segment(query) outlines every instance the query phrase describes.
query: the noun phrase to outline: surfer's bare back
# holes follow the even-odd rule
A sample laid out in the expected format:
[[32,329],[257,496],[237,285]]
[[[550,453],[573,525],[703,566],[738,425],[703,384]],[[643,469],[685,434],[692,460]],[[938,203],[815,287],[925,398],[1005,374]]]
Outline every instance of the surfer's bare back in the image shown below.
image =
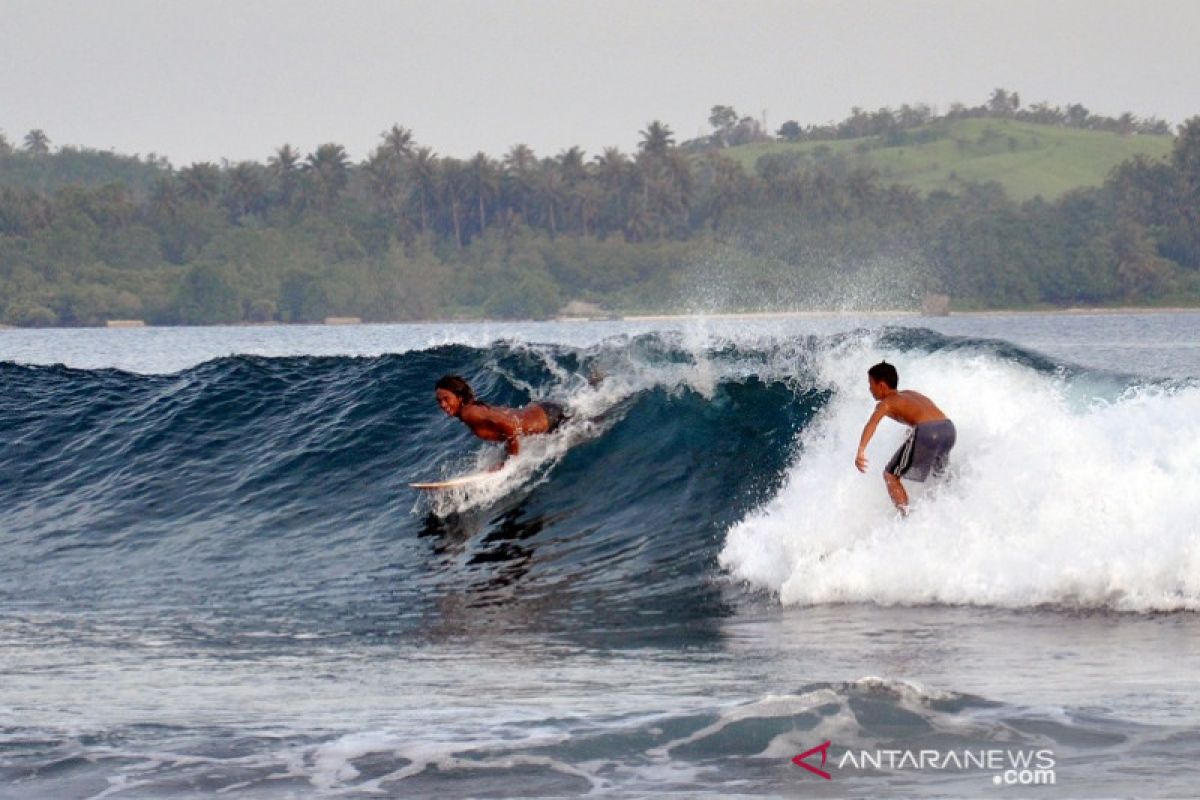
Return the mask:
[[855,461],[858,470],[865,473],[867,468],[866,448],[881,420],[888,417],[912,428],[908,438],[889,461],[883,473],[889,496],[901,514],[907,514],[908,495],[899,478],[923,481],[932,473],[936,477],[943,473],[948,463],[949,453],[956,441],[956,431],[954,425],[934,402],[921,393],[911,390],[898,391],[898,373],[894,366],[884,361],[868,369],[868,384],[871,395],[878,402],[862,433]]
[[476,436],[487,441],[505,443],[507,455],[512,456],[520,453],[520,436],[551,433],[561,425],[567,417],[564,406],[548,401],[540,401],[521,408],[512,408],[489,405],[478,400],[469,384],[461,376],[447,375],[436,381],[435,390],[437,403],[447,415],[460,419]]

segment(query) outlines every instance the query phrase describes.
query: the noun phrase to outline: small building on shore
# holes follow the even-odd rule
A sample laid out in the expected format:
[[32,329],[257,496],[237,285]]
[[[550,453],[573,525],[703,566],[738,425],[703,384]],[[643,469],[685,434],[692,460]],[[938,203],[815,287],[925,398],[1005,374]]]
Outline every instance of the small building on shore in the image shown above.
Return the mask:
[[950,316],[950,299],[949,295],[943,294],[931,293],[924,296],[921,307],[921,313],[925,316]]
[[337,317],[332,316],[324,318],[324,325],[357,325],[362,324],[362,319],[359,317],[352,317],[348,316],[344,317]]
[[110,328],[139,328],[147,326],[144,320],[134,319],[115,319],[106,321],[105,327]]
[[557,318],[561,320],[606,320],[615,318],[612,312],[597,303],[580,300],[572,300],[559,310]]

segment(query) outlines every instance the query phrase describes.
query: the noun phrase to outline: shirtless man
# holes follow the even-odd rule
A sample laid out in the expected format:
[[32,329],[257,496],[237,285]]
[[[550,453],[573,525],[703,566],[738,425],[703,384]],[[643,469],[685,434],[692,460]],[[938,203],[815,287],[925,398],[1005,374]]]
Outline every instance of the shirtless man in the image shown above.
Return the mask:
[[949,453],[956,441],[955,426],[929,398],[913,390],[897,391],[898,375],[894,365],[882,362],[868,369],[868,383],[871,394],[878,402],[862,433],[855,461],[858,470],[865,473],[867,468],[865,449],[880,422],[885,416],[911,427],[909,437],[889,461],[883,473],[889,497],[903,516],[908,513],[908,495],[899,478],[923,481],[932,473],[936,478],[943,473],[948,462]]
[[[524,435],[552,433],[568,418],[565,409],[561,404],[545,401],[540,401],[521,408],[491,406],[476,399],[473,390],[464,379],[456,375],[447,375],[436,381],[435,390],[437,403],[447,415],[460,419],[476,436],[487,441],[505,443],[507,456],[514,456],[520,453],[520,437]],[[499,463],[492,470],[501,468]]]

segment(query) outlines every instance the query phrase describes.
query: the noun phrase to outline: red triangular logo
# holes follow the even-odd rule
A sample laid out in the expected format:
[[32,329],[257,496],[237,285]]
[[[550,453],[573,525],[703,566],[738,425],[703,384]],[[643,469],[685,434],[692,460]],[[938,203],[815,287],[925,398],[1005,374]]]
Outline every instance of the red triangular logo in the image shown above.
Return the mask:
[[831,774],[823,770],[809,764],[803,760],[809,757],[820,751],[821,757],[820,763],[822,767],[826,764],[828,748],[831,746],[831,741],[828,740],[821,744],[793,757],[792,762],[797,765],[827,780],[831,780]]

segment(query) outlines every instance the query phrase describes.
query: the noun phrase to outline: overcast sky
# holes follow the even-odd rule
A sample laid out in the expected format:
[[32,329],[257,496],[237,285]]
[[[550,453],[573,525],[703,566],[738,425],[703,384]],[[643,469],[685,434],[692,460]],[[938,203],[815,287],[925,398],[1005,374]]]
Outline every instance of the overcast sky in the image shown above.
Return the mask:
[[577,143],[593,154],[608,144],[632,150],[647,122],[661,118],[683,139],[706,130],[709,108],[718,102],[767,120],[772,131],[789,118],[808,124],[840,119],[855,105],[868,108],[922,101],[944,108],[954,100],[980,104],[995,86],[1019,91],[1023,101],[1081,102],[1097,113],[1155,115],[1175,123],[1200,112],[1200,3],[1195,0],[929,0],[921,1],[645,0],[426,0],[289,0],[0,0],[0,129],[16,142],[32,127],[45,129],[53,143],[167,155],[177,167],[199,160],[264,160],[279,144],[290,143],[308,152],[324,141],[338,142],[360,160],[393,122],[413,129],[417,140],[444,155],[500,154],[519,141],[548,156]]

